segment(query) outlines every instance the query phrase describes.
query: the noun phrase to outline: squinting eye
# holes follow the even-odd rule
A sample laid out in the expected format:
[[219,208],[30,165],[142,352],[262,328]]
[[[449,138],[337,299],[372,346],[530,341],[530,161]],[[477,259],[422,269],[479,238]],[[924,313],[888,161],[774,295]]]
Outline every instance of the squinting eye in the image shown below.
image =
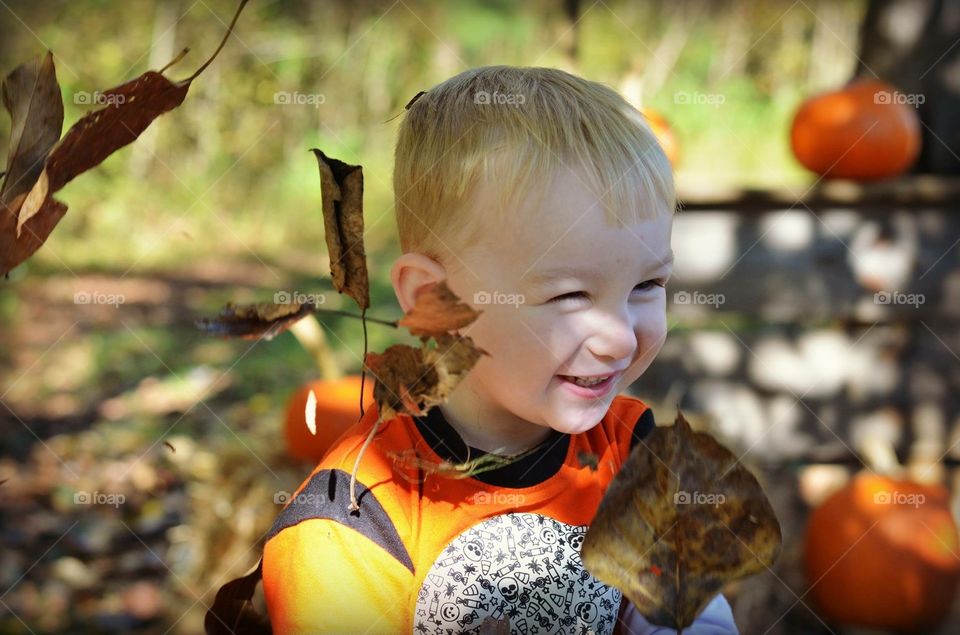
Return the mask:
[[635,289],[649,290],[655,287],[665,287],[665,280],[649,280],[644,282],[637,285]]
[[551,299],[547,302],[553,303],[569,299],[574,299],[578,297],[583,295],[583,292],[573,292],[565,294]]
[[[649,280],[639,284],[634,288],[635,290],[648,291],[656,287],[665,287],[665,280]],[[551,299],[547,302],[553,303],[565,300],[572,300],[584,295],[584,292],[570,292]]]

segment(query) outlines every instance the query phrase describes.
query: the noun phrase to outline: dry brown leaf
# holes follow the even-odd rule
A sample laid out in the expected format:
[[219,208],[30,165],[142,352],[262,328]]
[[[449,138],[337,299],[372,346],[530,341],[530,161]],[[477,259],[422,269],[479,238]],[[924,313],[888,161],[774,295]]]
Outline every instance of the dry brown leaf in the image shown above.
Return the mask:
[[[112,153],[135,140],[157,117],[182,103],[194,78],[213,61],[228,38],[246,1],[242,0],[217,51],[190,77],[174,84],[159,72],[149,71],[130,81],[102,92],[97,100],[106,104],[86,114],[57,142],[62,126],[62,102],[50,52],[42,64],[24,65],[14,70],[4,83],[4,103],[13,118],[11,154],[8,160],[8,173],[0,197],[6,203],[0,225],[0,275],[4,275],[31,256],[44,242],[67,210],[66,206],[51,197],[75,176],[98,165]],[[32,106],[27,90],[32,72],[34,95],[43,105]],[[10,203],[29,190],[29,195],[16,208]]]
[[52,52],[48,51],[43,58],[37,58],[14,69],[5,79],[2,86],[2,101],[11,118],[11,134],[6,172],[0,195],[0,203],[8,205],[19,195],[30,190],[42,171],[48,154],[61,136],[64,115],[61,91],[57,81]]
[[364,246],[363,195],[363,178],[361,166],[351,165],[327,156],[317,148],[311,149],[318,161],[321,183],[322,211],[333,286],[341,293],[346,293],[356,301],[362,311],[369,307],[369,285]]
[[51,194],[56,192],[76,176],[100,163],[118,149],[134,141],[156,118],[180,105],[186,96],[192,80],[174,83],[156,71],[148,71],[138,78],[102,92],[102,100],[107,105],[87,113],[75,123],[50,153],[45,168],[49,176]]
[[476,346],[470,337],[444,333],[434,336],[437,343],[436,349],[425,349],[425,357],[428,363],[434,364],[439,374],[440,390],[437,395],[439,399],[445,400],[456,386],[473,367],[482,355],[490,355],[486,351]]
[[261,339],[269,340],[288,329],[295,323],[313,312],[315,306],[311,303],[288,303],[284,304],[270,303],[259,303],[244,305],[234,305],[229,302],[217,317],[209,319],[204,318],[196,321],[195,326],[209,334],[228,338]]
[[448,288],[445,279],[417,290],[415,298],[415,305],[397,324],[407,327],[412,334],[436,336],[440,334],[458,330],[474,322],[483,311],[476,311],[469,305],[463,302]]
[[18,237],[18,212],[28,194],[23,192],[13,200],[10,206],[0,204],[0,275],[4,275],[39,249],[67,210],[66,205],[52,198],[47,199],[39,212],[25,223],[23,234]]
[[272,631],[268,617],[257,613],[253,605],[253,598],[256,587],[262,578],[262,557],[257,565],[248,573],[225,584],[218,590],[213,603],[205,615],[204,630],[207,635],[269,635]]
[[365,362],[366,369],[375,377],[374,398],[382,419],[387,420],[396,416],[398,411],[418,416],[423,414],[421,407],[410,398],[411,392],[426,395],[434,391],[439,382],[439,376],[436,369],[424,361],[422,348],[415,348],[400,343],[389,347],[382,353],[367,352]]
[[470,338],[451,335],[443,335],[435,348],[428,348],[426,341],[419,349],[403,344],[392,345],[381,354],[368,352],[365,365],[375,378],[374,399],[383,420],[392,419],[398,412],[420,417],[433,406],[444,402],[456,386],[486,351],[475,346]]
[[16,228],[16,236],[19,240],[24,225],[42,209],[46,201],[50,200],[48,196],[49,190],[48,172],[44,169],[40,174],[38,179],[27,195],[20,209],[19,216]]
[[642,443],[636,446],[610,486],[585,537],[580,554],[586,569],[600,580],[621,590],[650,623],[678,629],[688,626],[725,584],[769,568],[780,554],[781,529],[763,489],[751,472],[738,462],[737,457],[707,433],[694,432],[679,412],[674,425],[656,427]]

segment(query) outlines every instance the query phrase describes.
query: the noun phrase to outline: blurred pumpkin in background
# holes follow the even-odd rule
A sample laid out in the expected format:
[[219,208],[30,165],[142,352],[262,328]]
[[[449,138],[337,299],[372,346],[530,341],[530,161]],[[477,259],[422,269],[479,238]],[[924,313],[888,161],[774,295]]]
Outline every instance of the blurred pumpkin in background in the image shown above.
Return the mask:
[[920,119],[915,107],[906,103],[907,99],[891,85],[878,80],[859,79],[840,90],[824,93],[807,99],[797,111],[791,128],[791,142],[794,155],[804,167],[823,176],[867,181],[894,177],[908,170],[918,158],[921,145],[921,130]]
[[845,485],[829,496],[811,512],[805,532],[804,564],[812,598],[820,616],[839,624],[884,629],[905,633],[926,633],[935,630],[949,613],[960,579],[960,535],[951,511],[949,490],[937,483],[924,483],[896,474],[874,473],[864,469]]
[[[333,443],[345,430],[358,421],[360,414],[361,375],[347,375],[336,379],[319,379],[305,383],[297,389],[289,399],[284,424],[287,453],[297,459],[319,462]],[[316,397],[315,413],[316,433],[312,433],[307,425],[305,416],[308,396],[312,389]],[[369,376],[365,379],[364,394],[364,409],[369,408],[373,403],[373,391],[374,379]]]
[[641,108],[640,110],[647,120],[650,126],[671,164],[675,169],[679,160],[679,143],[668,121],[659,113],[649,108]]
[[[313,462],[319,462],[336,439],[360,418],[361,374],[344,375],[335,363],[326,342],[326,338],[315,317],[311,315],[297,322],[290,330],[298,340],[314,357],[321,372],[321,378],[308,381],[297,388],[288,400],[284,420],[284,434],[287,454],[293,458]],[[368,375],[365,379],[363,389],[363,406],[365,410],[374,404],[373,396],[374,378]],[[315,431],[311,431],[306,419],[306,410],[311,389],[315,396]]]

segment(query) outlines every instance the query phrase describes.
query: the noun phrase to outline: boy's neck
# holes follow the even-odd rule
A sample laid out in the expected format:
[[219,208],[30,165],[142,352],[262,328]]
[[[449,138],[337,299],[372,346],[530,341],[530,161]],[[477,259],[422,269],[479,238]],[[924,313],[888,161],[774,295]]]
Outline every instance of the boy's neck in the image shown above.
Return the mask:
[[439,406],[446,420],[458,433],[466,445],[491,453],[505,455],[523,452],[540,444],[550,436],[551,428],[531,423],[502,410],[493,411],[477,400],[474,393],[465,391],[455,391],[448,400]]

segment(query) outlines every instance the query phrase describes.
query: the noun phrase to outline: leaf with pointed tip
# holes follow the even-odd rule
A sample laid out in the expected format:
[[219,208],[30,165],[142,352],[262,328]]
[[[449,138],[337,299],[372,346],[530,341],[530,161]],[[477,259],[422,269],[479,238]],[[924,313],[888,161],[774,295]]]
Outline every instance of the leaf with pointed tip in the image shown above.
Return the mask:
[[258,339],[270,340],[277,335],[290,328],[293,324],[312,313],[315,306],[311,303],[288,303],[284,304],[272,303],[259,303],[244,305],[235,305],[229,302],[217,317],[209,319],[203,318],[195,322],[196,327],[209,334],[227,338]]
[[2,85],[2,101],[11,118],[11,134],[6,174],[0,194],[0,202],[8,206],[19,195],[30,190],[42,171],[48,154],[61,136],[64,115],[62,97],[56,74],[52,52],[48,51],[45,56],[20,65],[7,76]]
[[694,432],[679,412],[674,425],[657,427],[631,453],[607,490],[581,547],[581,558],[588,571],[605,583],[619,588],[649,622],[678,630],[689,625],[725,583],[751,575],[771,566],[779,555],[782,540],[780,526],[760,483],[736,456],[707,433]]
[[363,194],[362,166],[351,165],[327,156],[320,149],[312,148],[320,168],[322,211],[333,286],[341,293],[346,293],[356,301],[362,311],[369,307],[369,285],[364,245]]
[[407,327],[412,334],[433,336],[458,330],[472,323],[483,312],[474,310],[471,306],[461,301],[449,288],[444,279],[417,290],[415,305],[402,319],[398,321],[398,325]]
[[[148,71],[139,77],[98,94],[103,106],[86,114],[58,141],[62,125],[62,101],[54,72],[51,54],[33,70],[27,65],[19,67],[4,81],[4,103],[13,118],[11,149],[6,178],[0,194],[4,216],[0,221],[0,274],[5,274],[32,255],[45,241],[52,230],[66,212],[66,206],[51,197],[76,176],[98,165],[115,151],[135,140],[158,116],[182,104],[192,81],[216,58],[232,31],[240,12],[248,0],[241,0],[227,32],[213,55],[190,78],[174,83],[157,71]],[[35,109],[28,94],[31,76],[35,95],[44,105]],[[21,204],[15,207],[10,203],[20,199]],[[18,198],[23,192],[29,192],[25,199]]]

